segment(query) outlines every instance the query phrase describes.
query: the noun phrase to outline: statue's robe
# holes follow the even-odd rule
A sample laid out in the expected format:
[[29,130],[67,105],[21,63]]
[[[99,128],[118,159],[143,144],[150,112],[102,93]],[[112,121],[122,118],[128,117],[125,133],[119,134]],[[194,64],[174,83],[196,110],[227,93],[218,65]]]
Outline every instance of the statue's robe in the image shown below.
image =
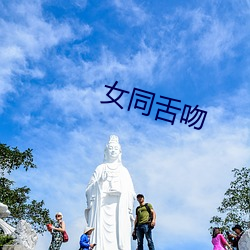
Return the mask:
[[239,249],[242,250],[250,250],[250,229],[249,229],[245,231],[241,237],[238,243]]
[[131,229],[133,222],[133,206],[135,198],[135,194],[132,180],[128,171],[121,163],[118,164],[116,169],[109,168],[109,164],[107,163],[98,166],[92,176],[86,190],[87,208],[85,211],[85,215],[88,226],[95,228],[91,236],[91,243],[97,243],[95,250],[131,250]]

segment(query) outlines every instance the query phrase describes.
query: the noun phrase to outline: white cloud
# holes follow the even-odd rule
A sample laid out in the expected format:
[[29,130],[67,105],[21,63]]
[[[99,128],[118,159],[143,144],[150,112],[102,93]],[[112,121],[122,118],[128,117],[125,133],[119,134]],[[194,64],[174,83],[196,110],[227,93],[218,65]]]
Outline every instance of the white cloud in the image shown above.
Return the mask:
[[5,19],[4,18],[0,19],[1,30],[0,35],[1,42],[0,49],[0,64],[1,68],[0,75],[1,86],[0,95],[4,97],[4,94],[15,90],[14,84],[12,81],[12,77],[16,74],[23,75],[30,74],[34,77],[40,78],[44,76],[44,74],[41,69],[34,67],[34,69],[30,68],[27,61],[31,59],[35,61],[42,57],[46,49],[53,47],[62,41],[71,38],[73,35],[68,24],[58,24],[46,21],[43,17],[40,3],[38,2],[28,3],[23,1],[15,4],[11,3],[4,6],[2,11],[5,12],[11,13],[10,17]]
[[129,74],[131,78],[137,78],[141,79],[149,84],[152,84],[155,79],[154,78],[154,71],[157,66],[159,62],[159,57],[158,52],[154,51],[153,49],[148,47],[143,43],[142,42],[141,50],[136,53],[128,63],[129,67],[129,71],[128,74]]
[[[162,44],[163,51],[167,49],[175,58],[174,64],[178,66],[177,62],[181,63],[182,66],[188,65],[188,63],[196,58],[204,64],[213,65],[227,58],[234,57],[235,55],[235,50],[246,34],[242,35],[242,31],[235,29],[239,26],[236,20],[227,18],[222,16],[216,10],[210,11],[201,4],[199,8],[187,9],[179,8],[171,15],[165,16],[165,22],[161,22],[159,26],[161,30],[159,34],[162,40],[160,40],[160,44]],[[212,10],[213,6],[211,6]]]
[[190,18],[191,24],[190,22],[191,31],[194,33],[199,32],[197,33],[201,32],[201,31],[208,22],[210,22],[211,18],[211,16],[207,15],[199,8],[200,9],[195,9],[192,11],[187,12],[186,15]]
[[200,38],[197,43],[198,49],[198,51],[201,57],[201,60],[205,63],[209,63],[213,61],[214,60],[219,61],[226,56],[232,56],[233,52],[233,50],[232,50],[235,45],[237,41],[234,36],[234,31],[232,25],[228,24],[223,24],[218,21],[213,21],[208,29]]
[[112,79],[112,83],[114,81],[113,80],[116,76],[121,75],[127,70],[127,65],[125,65],[117,59],[115,55],[110,51],[104,47],[103,47],[99,58],[98,60],[93,62],[91,61],[82,61],[83,70],[82,71],[84,82],[88,83],[102,82],[107,79],[107,80]]
[[248,106],[249,108],[250,102],[250,84],[249,82],[245,82],[232,94],[229,100],[230,103],[227,104],[233,107],[236,111],[238,113],[244,113],[246,118],[248,117],[249,111]]
[[[105,88],[104,83],[103,86],[94,89],[90,87],[85,88],[83,87],[76,87],[72,85],[67,86],[61,89],[55,89],[48,92],[48,96],[51,100],[53,107],[52,112],[57,112],[57,108],[62,112],[64,117],[65,115],[69,119],[75,117],[75,119],[80,118],[84,119],[86,122],[89,118],[91,121],[99,119],[98,115],[105,114],[106,117],[113,116],[122,116],[124,112],[114,103],[108,104],[103,104],[99,101],[111,101],[105,94],[111,89]],[[120,105],[124,106],[124,98],[118,101]],[[120,94],[112,93],[113,99]],[[107,85],[113,85],[113,82]]]
[[87,0],[74,0],[74,4],[80,8],[83,9],[85,8],[87,4]]
[[103,47],[102,52],[99,59],[93,62],[89,61],[82,61],[83,69],[82,68],[83,81],[88,84],[93,83],[103,82],[108,83],[113,82],[121,79],[125,82],[127,86],[133,86],[133,82],[140,80],[148,84],[152,84],[154,77],[154,71],[158,61],[158,54],[152,49],[148,47],[142,42],[141,45],[141,49],[134,54],[129,56],[125,55],[121,58],[117,58],[111,51]]
[[76,113],[86,115],[88,112],[90,108],[90,104],[92,104],[87,101],[90,100],[92,95],[90,97],[91,91],[90,89],[82,89],[72,86],[68,85],[70,86],[67,86],[63,89],[59,90],[59,89],[52,90],[49,94],[50,95],[52,99],[52,103],[58,105],[60,109],[61,109],[67,114],[73,115],[73,117]]
[[[2,46],[17,46],[27,57],[38,58],[42,55],[45,49],[53,46],[57,44],[62,40],[71,38],[73,35],[70,28],[67,24],[63,24],[59,25],[50,20],[50,22],[46,21],[42,15],[42,10],[40,5],[36,3],[30,4],[24,3],[26,2],[22,2],[14,6],[10,6],[9,12],[10,10],[12,13],[12,19],[7,21],[2,19],[1,21],[2,33],[2,40],[3,38]],[[18,22],[16,22],[15,18],[18,18]]]
[[119,14],[123,19],[124,21],[129,23],[130,26],[138,26],[144,24],[147,20],[149,18],[147,14],[143,9],[142,7],[137,4],[132,0],[126,0],[128,1],[120,0],[113,0],[113,4],[114,4]]

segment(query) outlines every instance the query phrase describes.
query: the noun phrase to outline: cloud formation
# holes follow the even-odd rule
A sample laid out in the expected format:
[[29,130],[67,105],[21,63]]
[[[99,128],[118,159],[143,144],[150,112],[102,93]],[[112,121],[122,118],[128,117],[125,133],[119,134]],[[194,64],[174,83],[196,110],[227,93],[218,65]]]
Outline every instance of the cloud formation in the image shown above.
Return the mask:
[[[169,249],[211,249],[210,236],[208,231],[210,218],[214,215],[232,178],[231,172],[232,168],[240,168],[249,164],[250,137],[249,102],[249,46],[247,42],[250,33],[248,27],[249,1],[241,1],[236,9],[232,0],[229,5],[206,1],[200,4],[193,0],[183,5],[175,3],[154,3],[133,1],[91,2],[76,0],[70,3],[47,1],[0,3],[1,10],[0,81],[1,138],[4,143],[24,149],[32,147],[38,168],[27,173],[12,173],[17,185],[30,185],[33,199],[44,199],[53,216],[59,210],[63,212],[70,240],[62,249],[77,249],[79,238],[84,228],[85,190],[90,177],[96,166],[102,162],[104,147],[110,134],[118,134],[123,150],[123,162],[131,174],[136,192],[145,194],[146,200],[152,203],[157,213],[157,225],[153,232],[157,248],[166,250],[166,234]],[[158,98],[162,95],[182,100],[181,104],[197,105],[208,112],[204,127],[199,131],[179,122],[179,113],[173,125],[165,121],[155,120],[156,106],[149,116],[142,116],[142,110],[133,106],[127,110],[133,87],[155,93]],[[108,100],[106,85],[113,85],[117,79],[120,88],[131,92],[118,100],[124,109],[120,109],[115,103],[101,105],[100,101]],[[39,236],[37,250],[45,249],[49,245],[50,235]],[[191,229],[196,228],[195,235]]]

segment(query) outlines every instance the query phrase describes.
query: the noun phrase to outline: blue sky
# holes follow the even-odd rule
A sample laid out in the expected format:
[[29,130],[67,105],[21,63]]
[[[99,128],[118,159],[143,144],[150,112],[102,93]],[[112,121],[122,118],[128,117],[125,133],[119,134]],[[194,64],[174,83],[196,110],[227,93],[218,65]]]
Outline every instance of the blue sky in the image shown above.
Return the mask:
[[[119,136],[123,152],[123,162],[130,172],[137,193],[144,193],[147,201],[152,203],[157,214],[157,224],[153,235],[157,250],[196,249],[212,249],[211,240],[208,230],[210,218],[214,215],[232,178],[232,169],[249,166],[250,156],[250,80],[249,56],[250,52],[250,0],[206,1],[151,1],[119,0],[101,1],[73,0],[69,3],[61,0],[19,1],[2,1],[0,5],[0,142],[22,149],[32,148],[38,168],[26,173],[20,170],[12,174],[17,186],[26,185],[31,188],[31,198],[43,199],[53,215],[60,210],[63,214],[71,240],[63,245],[62,249],[77,249],[80,236],[85,226],[84,213],[86,205],[85,188],[96,166],[103,161],[104,147],[111,133]],[[182,113],[178,111],[174,125],[154,118],[158,107],[154,104],[150,116],[143,116],[140,109],[126,110],[134,87],[155,93],[158,103],[161,96],[182,100],[177,106],[182,109],[186,105],[197,106],[208,112],[202,129],[197,130],[179,121]],[[108,101],[106,85],[112,85],[118,80],[118,87],[131,93],[118,100],[125,109],[120,109],[115,103],[101,105],[100,101]],[[38,241],[37,250],[47,249],[50,242],[50,233],[45,233]]]

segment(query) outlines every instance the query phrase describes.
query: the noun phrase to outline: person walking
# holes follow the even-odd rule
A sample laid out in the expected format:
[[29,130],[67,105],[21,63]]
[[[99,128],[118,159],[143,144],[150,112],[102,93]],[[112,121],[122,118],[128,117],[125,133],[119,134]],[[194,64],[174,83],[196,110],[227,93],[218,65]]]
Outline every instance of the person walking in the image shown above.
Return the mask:
[[227,249],[224,247],[226,246],[231,250],[232,250],[232,247],[231,246],[226,240],[221,232],[220,228],[216,227],[214,229],[213,227],[212,243],[214,247],[213,246],[213,250],[223,250]]
[[84,232],[80,238],[80,249],[78,250],[89,250],[94,248],[96,244],[94,243],[95,244],[90,244],[90,236],[94,229],[93,227],[86,227],[84,231]]
[[141,250],[143,250],[143,245],[144,235],[145,235],[148,245],[149,250],[155,250],[153,241],[152,236],[152,230],[154,227],[156,223],[156,214],[154,210],[152,205],[149,203],[145,203],[143,194],[138,194],[137,197],[137,201],[139,202],[139,206],[136,209],[136,216],[134,224],[134,230],[132,235],[137,237],[138,248],[136,249]]
[[54,226],[52,225],[50,229],[51,235],[52,233],[52,238],[51,243],[49,249],[50,250],[60,250],[63,240],[63,234],[62,234],[66,229],[65,222],[62,220],[63,216],[61,212],[57,212],[55,216],[56,220],[56,222]]

